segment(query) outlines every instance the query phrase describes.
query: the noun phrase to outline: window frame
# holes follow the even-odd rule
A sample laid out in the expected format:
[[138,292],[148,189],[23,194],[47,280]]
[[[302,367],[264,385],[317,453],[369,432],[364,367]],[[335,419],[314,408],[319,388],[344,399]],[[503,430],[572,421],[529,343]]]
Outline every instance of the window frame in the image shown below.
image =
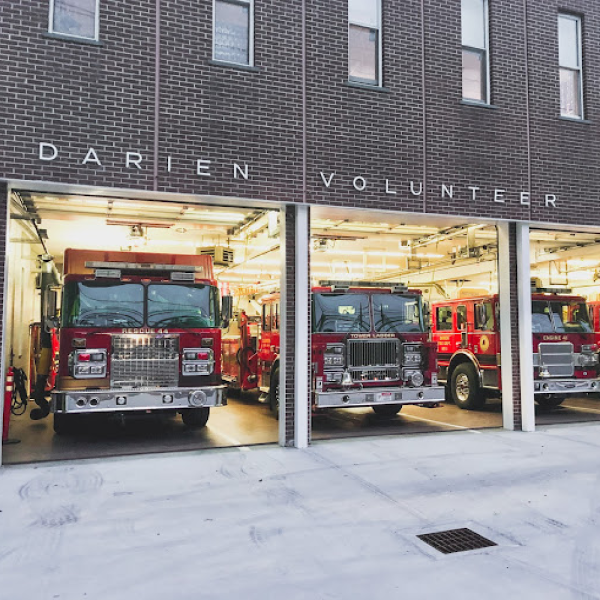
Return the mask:
[[[213,0],[212,29],[212,60],[218,62],[226,64],[237,65],[244,67],[254,67],[254,30],[255,26],[254,5],[254,0]],[[222,2],[228,4],[248,7],[249,14],[248,19],[248,63],[224,60],[216,57],[216,7],[218,2]]]
[[462,1],[461,4],[461,62],[464,51],[472,53],[483,54],[483,66],[484,72],[482,78],[482,83],[485,87],[482,101],[465,97],[462,93],[462,78],[461,81],[461,95],[464,102],[490,106],[491,104],[491,79],[490,56],[489,16],[489,0],[481,0],[483,6],[484,48],[475,47],[462,44],[462,34],[463,30],[462,15]]
[[[565,12],[558,12],[557,21],[558,50],[559,84],[560,117],[579,121],[585,119],[585,114],[583,82],[583,34],[582,17],[576,14]],[[560,19],[567,19],[575,22],[577,27],[577,52],[579,67],[575,68],[561,65],[560,58]],[[562,113],[562,101],[560,85],[560,74],[562,70],[578,73],[578,95],[581,115],[577,116]]]
[[359,21],[353,21],[350,17],[350,0],[347,1],[347,15],[348,19],[347,36],[348,81],[352,83],[379,88],[383,87],[383,4],[382,0],[376,0],[377,4],[377,41],[376,64],[376,80],[369,80],[351,75],[350,70],[350,31],[352,25],[371,30],[375,28],[370,25]]
[[100,0],[95,0],[94,38],[81,35],[76,35],[54,30],[54,20],[55,4],[56,0],[50,0],[49,5],[49,12],[48,33],[57,36],[63,36],[74,40],[99,41],[100,13]]

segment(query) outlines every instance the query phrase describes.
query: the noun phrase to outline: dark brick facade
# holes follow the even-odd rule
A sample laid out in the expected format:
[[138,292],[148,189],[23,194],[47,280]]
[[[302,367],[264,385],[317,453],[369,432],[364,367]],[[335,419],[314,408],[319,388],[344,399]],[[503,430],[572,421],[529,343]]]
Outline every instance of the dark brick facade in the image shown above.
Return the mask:
[[[3,0],[0,24],[0,126],[0,177],[271,200],[319,203],[484,217],[599,225],[595,208],[600,143],[595,118],[599,102],[596,83],[600,76],[600,6],[581,0],[541,2],[514,0],[490,0],[491,109],[461,103],[460,1],[454,0],[410,0],[400,3],[383,0],[383,92],[347,86],[347,0],[306,1],[306,43],[303,49],[303,1],[255,0],[255,69],[238,69],[212,63],[212,0],[184,0],[175,4],[162,0],[159,39],[159,86],[155,86],[157,33],[155,0],[101,0],[100,46],[47,38],[48,0]],[[587,123],[568,122],[559,118],[557,8],[583,13]],[[59,147],[60,156],[50,163],[38,160],[38,142],[50,141]],[[127,150],[143,154],[142,169],[124,166]],[[89,146],[95,149],[103,165],[81,164]],[[210,178],[196,174],[196,159],[210,160]],[[306,128],[303,132],[303,53],[306,59]],[[544,208],[544,194],[557,193],[558,209]],[[249,178],[234,177],[233,163],[249,166]],[[367,188],[359,193],[351,184],[355,176],[365,177]],[[303,136],[306,140],[307,180],[303,194]],[[519,192],[531,190],[531,206],[520,205]],[[413,180],[416,192],[425,180],[425,194],[411,195],[409,184]],[[494,189],[506,190],[504,203],[494,201]],[[441,185],[453,186],[453,197],[442,197]],[[334,179],[327,189],[319,173]],[[158,140],[158,162],[154,165],[155,135]],[[469,185],[480,187],[474,202]]]

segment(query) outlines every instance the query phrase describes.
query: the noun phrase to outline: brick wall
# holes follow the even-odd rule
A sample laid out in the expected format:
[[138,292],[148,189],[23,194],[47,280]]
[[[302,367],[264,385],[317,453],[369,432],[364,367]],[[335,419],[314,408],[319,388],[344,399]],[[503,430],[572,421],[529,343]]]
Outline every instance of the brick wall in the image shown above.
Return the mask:
[[518,330],[519,314],[518,285],[516,231],[517,227],[515,223],[510,223],[508,227],[509,231],[509,254],[508,258],[510,267],[510,313],[512,326],[511,333],[512,384],[513,390],[513,409],[514,429],[518,430],[522,429],[521,393],[521,381],[519,329]]
[[[491,109],[461,103],[460,1],[448,0],[383,1],[383,92],[347,86],[347,0],[306,3],[307,197],[309,203],[483,217],[600,225],[595,205],[600,146],[595,116],[599,104],[597,80],[600,76],[600,6],[581,0],[539,2],[516,0],[490,1]],[[0,177],[213,195],[302,202],[302,2],[256,1],[254,70],[242,70],[212,63],[212,0],[183,0],[177,3],[162,2],[161,19],[159,119],[155,121],[155,1],[101,0],[100,46],[46,38],[48,0],[3,0],[0,27],[0,125],[5,133],[0,141]],[[556,15],[559,8],[583,13],[587,123],[575,123],[559,119]],[[38,160],[38,141],[54,142],[61,154],[49,163]],[[124,167],[126,151],[142,153],[142,169]],[[81,164],[89,146],[95,149],[103,165]],[[210,160],[210,178],[196,174],[196,159]],[[234,176],[233,162],[249,166],[249,180]],[[544,207],[544,194],[558,194],[558,210]],[[519,192],[528,190],[531,180],[532,206],[520,205]],[[352,185],[354,177],[364,177],[367,189],[358,192]],[[494,202],[494,189],[506,190],[504,203]],[[411,195],[410,181],[418,190],[425,179],[425,194]],[[158,163],[153,165],[154,137],[158,131]],[[441,185],[453,186],[453,197],[441,193]],[[333,180],[327,189],[320,172]],[[479,187],[475,200],[469,185]]]

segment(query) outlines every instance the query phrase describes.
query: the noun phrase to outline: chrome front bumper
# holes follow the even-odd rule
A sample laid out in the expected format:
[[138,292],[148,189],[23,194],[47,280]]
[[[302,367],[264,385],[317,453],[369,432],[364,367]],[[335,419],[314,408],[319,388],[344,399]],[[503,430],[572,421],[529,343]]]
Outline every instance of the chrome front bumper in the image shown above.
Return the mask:
[[411,404],[435,404],[443,402],[445,398],[445,391],[443,386],[432,386],[428,387],[395,387],[352,389],[337,391],[314,393],[316,408],[333,408],[367,406],[390,404],[406,405]]
[[127,390],[67,391],[56,391],[52,393],[52,403],[51,410],[55,413],[104,413],[122,411],[172,410],[206,407],[217,407],[226,405],[226,386],[220,386],[185,388],[155,388]]
[[578,379],[556,380],[548,379],[540,380],[536,379],[534,382],[534,393],[539,394],[570,394],[581,393],[600,392],[600,380],[596,379]]

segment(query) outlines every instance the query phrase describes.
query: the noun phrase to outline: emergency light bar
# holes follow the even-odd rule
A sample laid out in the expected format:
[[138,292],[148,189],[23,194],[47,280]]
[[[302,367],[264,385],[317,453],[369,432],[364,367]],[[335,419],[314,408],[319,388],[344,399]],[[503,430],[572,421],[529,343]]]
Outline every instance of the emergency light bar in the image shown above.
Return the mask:
[[545,288],[543,287],[533,287],[532,285],[531,292],[534,293],[538,293],[561,294],[568,294],[572,292],[572,288],[552,287]]
[[356,282],[342,281],[333,281],[325,280],[319,282],[319,286],[324,287],[330,287],[338,289],[347,289],[351,287],[356,288],[391,288],[392,291],[402,293],[408,291],[408,285],[398,282],[378,282],[360,281]]
[[129,271],[156,271],[181,272],[190,273],[188,272],[202,273],[205,267],[201,266],[177,265],[167,264],[141,263],[112,262],[93,261],[85,261],[85,267],[92,269],[99,269]]

